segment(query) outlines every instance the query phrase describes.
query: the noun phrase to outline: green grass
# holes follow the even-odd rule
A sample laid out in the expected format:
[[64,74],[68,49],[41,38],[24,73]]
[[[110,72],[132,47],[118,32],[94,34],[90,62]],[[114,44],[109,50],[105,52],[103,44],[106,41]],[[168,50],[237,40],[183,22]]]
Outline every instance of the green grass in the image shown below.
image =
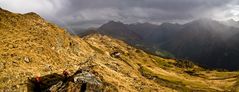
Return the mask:
[[168,52],[160,50],[156,50],[155,53],[156,54],[162,57],[171,58],[176,57],[174,55]]
[[104,54],[104,51],[88,43],[89,46],[94,50],[101,54]]
[[141,66],[139,70],[143,76],[151,80],[153,80],[157,83],[163,86],[172,88],[181,92],[185,92],[198,91],[211,91],[209,92],[214,91],[212,92],[216,91],[216,90],[209,88],[208,87],[208,86],[201,83],[193,82],[180,79],[179,79],[175,77],[167,76],[159,74],[156,74],[152,71],[146,67]]
[[178,90],[186,92],[191,90],[189,90],[189,89],[185,87],[185,85],[181,83],[181,82],[174,78],[172,78],[165,76],[156,74],[147,68],[142,66],[141,67],[139,70],[143,76],[151,80],[153,80],[157,83],[163,86],[172,88]]
[[165,68],[172,68],[174,66],[168,62],[163,60],[160,58],[157,57],[153,59],[156,60],[154,62],[158,67]]

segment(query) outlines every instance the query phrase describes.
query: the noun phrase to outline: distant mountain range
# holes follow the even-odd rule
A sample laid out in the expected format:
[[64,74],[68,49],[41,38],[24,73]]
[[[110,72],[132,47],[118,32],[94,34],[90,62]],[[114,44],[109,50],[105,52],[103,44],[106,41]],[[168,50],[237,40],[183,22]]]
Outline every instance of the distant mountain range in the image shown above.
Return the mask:
[[171,58],[175,58],[186,59],[191,60],[203,66],[210,68],[220,68],[232,70],[236,70],[239,69],[239,27],[239,23],[233,20],[225,21],[217,21],[209,19],[199,19],[185,24],[167,23],[163,23],[160,25],[156,25],[148,23],[144,23],[126,24],[119,22],[111,21],[107,23],[102,25],[102,26],[95,30],[89,30],[79,35],[82,36],[96,32],[102,34],[110,36],[124,41],[134,46],[144,50],[151,53],[162,56]]

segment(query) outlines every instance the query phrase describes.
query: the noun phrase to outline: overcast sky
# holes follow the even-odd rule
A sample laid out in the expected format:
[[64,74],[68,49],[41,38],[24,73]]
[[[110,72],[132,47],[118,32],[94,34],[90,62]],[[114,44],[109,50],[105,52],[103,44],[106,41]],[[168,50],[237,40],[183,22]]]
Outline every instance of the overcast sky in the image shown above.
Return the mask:
[[58,24],[64,25],[66,27],[75,29],[80,28],[86,28],[91,26],[96,27],[100,25],[105,23],[110,20],[121,21],[125,23],[145,22],[149,22],[159,24],[163,22],[177,22],[181,23],[200,18],[210,18],[218,20],[224,20],[232,18],[239,21],[239,0],[0,0],[0,7],[11,11],[20,13],[35,12],[43,17],[48,20],[53,21]]

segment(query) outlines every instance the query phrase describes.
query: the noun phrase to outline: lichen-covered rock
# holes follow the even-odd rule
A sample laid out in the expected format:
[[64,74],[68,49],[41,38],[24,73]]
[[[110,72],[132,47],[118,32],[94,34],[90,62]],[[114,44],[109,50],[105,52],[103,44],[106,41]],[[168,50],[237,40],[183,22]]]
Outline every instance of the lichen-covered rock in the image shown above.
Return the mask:
[[24,57],[24,61],[27,63],[30,63],[30,58],[28,57]]
[[48,90],[48,91],[53,92],[80,92],[91,91],[95,92],[95,91],[99,92],[104,90],[101,80],[98,78],[93,74],[89,72],[85,71],[82,71],[77,73],[76,74],[69,77],[68,78],[61,81],[60,81],[54,85],[51,86]]
[[5,67],[4,63],[2,62],[0,62],[0,71],[4,69]]
[[95,75],[91,73],[84,71],[83,72],[75,75],[74,78],[74,82],[83,82],[97,85],[101,85],[101,81],[97,79]]

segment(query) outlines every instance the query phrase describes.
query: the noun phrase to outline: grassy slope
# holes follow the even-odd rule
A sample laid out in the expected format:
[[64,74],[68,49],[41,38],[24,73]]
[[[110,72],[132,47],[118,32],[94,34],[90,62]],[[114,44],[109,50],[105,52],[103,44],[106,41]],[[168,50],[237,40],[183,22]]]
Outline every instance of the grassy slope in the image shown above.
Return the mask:
[[[146,80],[151,82],[152,83],[156,83],[156,85],[180,91],[228,91],[233,90],[232,88],[237,80],[238,72],[221,72],[205,70],[195,65],[191,66],[193,67],[183,68],[177,67],[178,61],[167,59],[165,59],[147,54],[144,52],[140,50],[135,49],[121,41],[105,36],[102,36],[98,34],[93,34],[95,35],[91,35],[84,37],[84,40],[91,44],[93,44],[96,48],[104,50],[106,55],[111,56],[107,53],[111,53],[115,51],[121,52],[123,54],[118,58],[116,58],[117,62],[113,62],[117,64],[116,65],[112,65],[107,67],[120,67],[117,65],[122,65],[123,67],[122,69],[118,69],[116,72],[120,74],[118,75],[125,74],[128,76],[125,78],[133,78],[134,75],[138,76],[139,80],[144,81]],[[98,61],[106,64],[110,63],[110,65],[112,61]],[[126,82],[136,87],[136,83],[132,82]],[[157,89],[155,85],[153,87],[149,89]],[[189,71],[193,72],[192,74],[186,72]],[[130,72],[128,71],[134,71],[132,72],[128,73]]]
[[43,76],[52,73],[61,73],[64,69],[68,69],[70,71],[74,71],[78,69],[78,66],[75,66],[79,63],[82,62],[90,56],[93,51],[87,45],[84,41],[79,41],[82,39],[77,38],[73,39],[65,30],[47,22],[39,16],[33,13],[24,14],[15,14],[4,10],[0,10],[0,75],[1,73],[0,80],[0,89],[3,89],[11,91],[14,89],[21,90],[28,90],[26,86],[28,85],[27,79],[35,76],[39,75]]

